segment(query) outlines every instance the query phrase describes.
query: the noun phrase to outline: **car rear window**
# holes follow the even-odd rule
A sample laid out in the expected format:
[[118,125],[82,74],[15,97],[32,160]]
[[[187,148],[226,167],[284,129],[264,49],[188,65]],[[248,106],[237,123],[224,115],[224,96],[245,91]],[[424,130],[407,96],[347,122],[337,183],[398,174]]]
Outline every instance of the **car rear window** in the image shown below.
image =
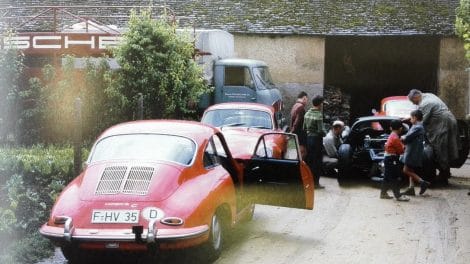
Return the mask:
[[108,160],[159,160],[175,162],[185,165],[191,164],[195,154],[196,144],[191,140],[187,138],[173,135],[149,134],[127,134],[108,137],[101,140],[96,144],[91,154],[89,162],[96,162]]

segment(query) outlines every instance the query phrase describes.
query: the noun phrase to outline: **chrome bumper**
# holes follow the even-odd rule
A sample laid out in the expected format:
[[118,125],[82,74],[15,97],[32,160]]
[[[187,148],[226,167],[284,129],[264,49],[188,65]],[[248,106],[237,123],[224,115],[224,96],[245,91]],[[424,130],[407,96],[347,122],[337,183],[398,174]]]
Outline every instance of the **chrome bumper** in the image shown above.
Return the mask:
[[[52,240],[70,242],[74,241],[91,242],[109,241],[126,242],[136,242],[136,236],[131,229],[99,229],[77,228],[73,227],[73,221],[71,218],[67,218],[63,227],[56,227],[45,224],[39,230],[40,234]],[[208,224],[190,228],[160,229],[156,229],[156,221],[153,220],[149,222],[147,229],[144,229],[140,239],[147,243],[151,243],[182,240],[194,238],[207,234],[209,230]]]

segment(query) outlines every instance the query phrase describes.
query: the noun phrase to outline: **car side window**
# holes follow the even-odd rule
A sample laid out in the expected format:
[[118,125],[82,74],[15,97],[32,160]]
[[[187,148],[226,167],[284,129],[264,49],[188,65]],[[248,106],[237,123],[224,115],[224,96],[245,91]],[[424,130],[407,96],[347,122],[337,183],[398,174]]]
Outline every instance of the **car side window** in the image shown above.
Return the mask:
[[205,168],[213,167],[219,165],[220,165],[220,161],[218,155],[217,157],[217,153],[216,146],[215,146],[213,138],[211,138],[204,152],[204,159],[203,157],[204,167],[207,167]]

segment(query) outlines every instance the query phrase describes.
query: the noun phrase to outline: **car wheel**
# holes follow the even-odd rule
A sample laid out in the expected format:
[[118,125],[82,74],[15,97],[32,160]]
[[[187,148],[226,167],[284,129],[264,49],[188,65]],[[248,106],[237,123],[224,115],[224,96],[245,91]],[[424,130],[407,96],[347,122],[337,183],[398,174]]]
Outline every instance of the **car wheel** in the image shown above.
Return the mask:
[[337,179],[339,185],[342,186],[347,181],[348,177],[348,172],[352,171],[345,168],[338,168]]
[[209,232],[209,240],[204,244],[203,249],[209,261],[213,261],[219,258],[221,253],[224,239],[224,226],[222,218],[222,213],[221,215],[218,210],[212,217],[211,222],[211,226]]
[[425,146],[424,151],[423,167],[422,171],[423,175],[423,179],[430,182],[434,182],[436,179],[436,172],[437,168],[436,163],[434,160],[434,154],[432,148],[429,146]]

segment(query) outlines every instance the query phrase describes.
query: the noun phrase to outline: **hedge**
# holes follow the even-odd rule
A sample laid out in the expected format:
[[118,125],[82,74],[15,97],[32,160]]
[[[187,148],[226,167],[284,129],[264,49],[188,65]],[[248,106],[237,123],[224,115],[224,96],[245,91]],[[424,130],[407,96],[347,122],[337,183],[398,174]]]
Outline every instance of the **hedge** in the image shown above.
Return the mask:
[[[67,183],[73,179],[73,148],[69,146],[62,147],[37,145],[29,148],[0,148],[0,254],[0,263],[33,263],[53,254],[53,245],[38,233],[40,226],[46,222],[53,204],[56,198]],[[83,153],[88,153],[84,149]]]

